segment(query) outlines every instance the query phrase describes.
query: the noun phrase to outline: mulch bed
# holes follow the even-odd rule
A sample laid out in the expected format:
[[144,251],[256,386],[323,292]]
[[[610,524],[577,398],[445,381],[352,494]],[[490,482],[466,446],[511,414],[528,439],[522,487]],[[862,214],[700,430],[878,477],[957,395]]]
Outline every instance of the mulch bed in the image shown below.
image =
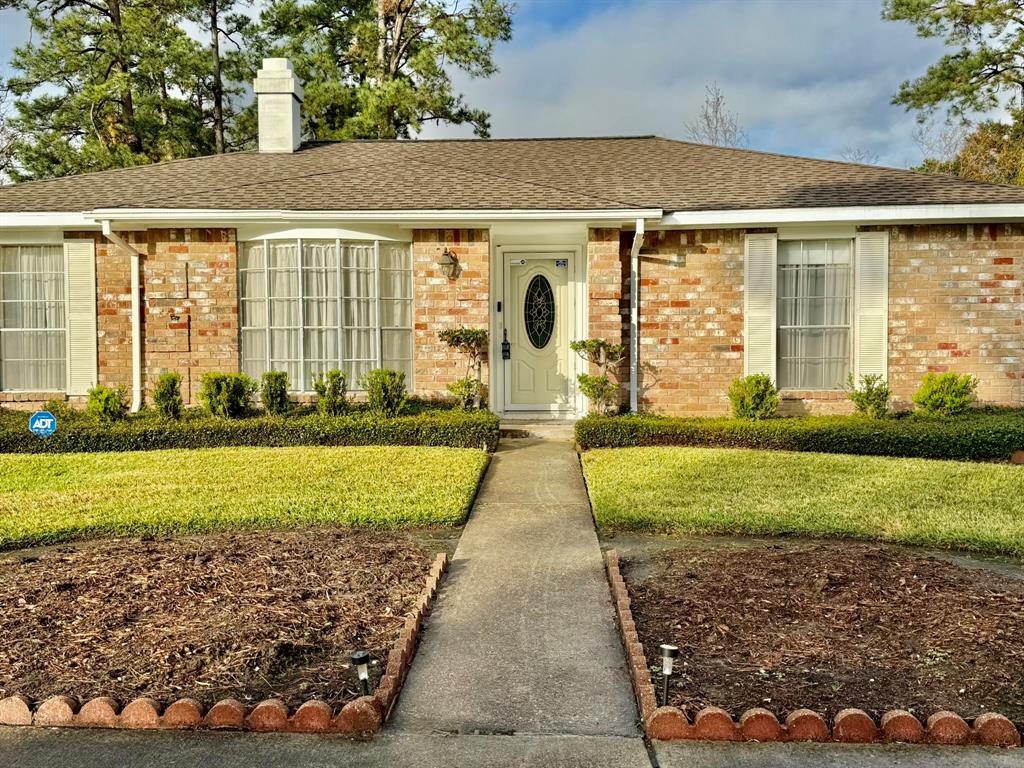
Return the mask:
[[292,707],[314,697],[338,706],[361,695],[347,660],[354,649],[363,648],[382,661],[423,588],[432,553],[399,534],[361,533],[320,529],[314,532],[270,532],[230,533],[162,539],[118,539],[4,554],[0,561],[0,697],[20,693],[38,701],[59,693],[80,697],[109,696],[124,701],[143,695],[167,702],[188,695],[209,705],[228,696],[248,703],[276,696]]
[[986,711],[996,711],[1020,723],[1024,718],[1024,581],[1006,575],[963,567],[896,547],[849,543],[676,549],[624,563],[636,626],[650,664],[659,670],[653,677],[660,701],[660,643],[679,645],[681,676],[674,677],[668,701],[691,715],[711,704],[738,715],[750,707],[763,706],[781,717],[798,708],[810,708],[830,717],[846,707],[858,707],[877,717],[888,709],[908,709],[920,717],[949,708],[967,719]]

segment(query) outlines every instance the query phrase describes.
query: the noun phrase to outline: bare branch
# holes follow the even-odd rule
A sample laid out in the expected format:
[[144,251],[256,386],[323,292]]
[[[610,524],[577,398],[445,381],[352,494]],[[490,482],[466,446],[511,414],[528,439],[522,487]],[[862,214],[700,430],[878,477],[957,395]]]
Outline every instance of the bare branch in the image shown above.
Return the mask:
[[691,140],[700,143],[729,147],[746,146],[747,136],[739,122],[738,114],[729,112],[726,108],[725,97],[717,82],[705,86],[705,98],[698,118],[691,122],[684,122],[685,135]]

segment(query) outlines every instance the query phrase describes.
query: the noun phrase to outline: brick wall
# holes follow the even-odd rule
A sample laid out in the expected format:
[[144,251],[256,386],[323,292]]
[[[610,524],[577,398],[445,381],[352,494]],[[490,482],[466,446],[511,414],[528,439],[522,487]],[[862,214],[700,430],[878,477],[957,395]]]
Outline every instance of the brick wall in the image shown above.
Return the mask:
[[[446,385],[466,376],[467,361],[464,355],[454,352],[438,340],[438,332],[446,328],[461,326],[484,328],[489,327],[489,233],[487,229],[449,230],[426,229],[413,231],[414,359],[414,387],[417,394],[448,396]],[[461,271],[456,279],[443,277],[435,262],[446,248],[457,256]],[[488,381],[487,365],[484,366],[484,383]]]
[[[628,377],[629,314],[630,298],[628,244],[624,258],[621,251],[620,238],[631,240],[632,234],[621,233],[618,228],[590,228],[588,232],[587,254],[588,302],[588,338],[601,338],[613,343],[627,345],[627,360],[622,367],[620,400],[628,403]],[[598,372],[595,366],[591,372],[595,376]]]
[[954,225],[890,227],[889,326],[889,380],[893,395],[908,402],[927,371],[970,373],[979,379],[978,396],[984,402],[1024,405],[1024,299],[1021,292],[1024,275],[1024,224],[970,225]]

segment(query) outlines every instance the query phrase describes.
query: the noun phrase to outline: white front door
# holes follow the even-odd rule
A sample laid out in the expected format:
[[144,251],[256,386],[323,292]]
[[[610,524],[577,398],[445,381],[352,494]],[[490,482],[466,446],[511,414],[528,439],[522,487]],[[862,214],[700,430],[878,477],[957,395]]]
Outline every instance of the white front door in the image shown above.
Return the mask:
[[572,253],[516,253],[505,252],[505,295],[503,312],[503,337],[509,341],[510,358],[503,361],[504,373],[505,410],[558,412],[573,410],[569,339],[573,301],[569,278],[572,267]]

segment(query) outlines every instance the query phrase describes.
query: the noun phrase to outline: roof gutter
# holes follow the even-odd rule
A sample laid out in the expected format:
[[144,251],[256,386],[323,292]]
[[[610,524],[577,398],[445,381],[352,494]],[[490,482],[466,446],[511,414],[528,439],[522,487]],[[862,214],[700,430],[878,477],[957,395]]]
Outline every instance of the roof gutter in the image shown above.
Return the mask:
[[787,224],[829,223],[882,224],[983,221],[983,222],[1024,220],[1024,203],[986,203],[982,204],[964,204],[788,208],[691,211],[680,211],[665,213],[658,224],[664,227],[719,227],[735,226],[754,227]]
[[631,261],[630,274],[630,382],[629,387],[630,411],[634,413],[638,411],[639,340],[639,305],[640,301],[639,262],[639,254],[643,243],[645,230],[645,223],[643,218],[637,218],[630,254]]
[[102,232],[106,239],[116,247],[129,254],[131,262],[130,270],[131,278],[131,321],[132,343],[132,385],[131,412],[135,413],[141,409],[143,396],[142,388],[141,305],[140,252],[113,231],[109,220],[103,220],[102,225]]

